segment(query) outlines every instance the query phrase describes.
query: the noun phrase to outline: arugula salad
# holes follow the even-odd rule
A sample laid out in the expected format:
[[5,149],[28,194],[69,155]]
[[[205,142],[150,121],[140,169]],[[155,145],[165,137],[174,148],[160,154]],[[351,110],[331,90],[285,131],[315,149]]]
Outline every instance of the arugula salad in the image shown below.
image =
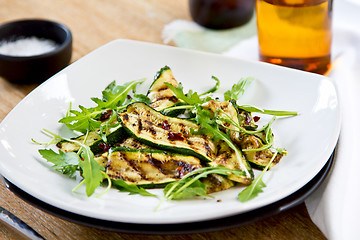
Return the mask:
[[[200,93],[190,90],[186,93],[181,83],[177,82],[170,67],[166,66],[157,72],[151,85],[146,93],[137,92],[137,87],[145,82],[145,79],[135,80],[118,86],[114,80],[102,92],[102,98],[90,98],[97,106],[87,108],[80,105],[77,111],[70,106],[67,114],[58,121],[77,134],[75,138],[67,138],[43,128],[43,132],[52,138],[46,143],[33,142],[47,147],[39,150],[40,155],[50,163],[53,169],[72,178],[81,177],[81,183],[72,191],[76,191],[84,183],[87,196],[91,196],[100,185],[105,187],[104,193],[113,187],[123,192],[152,197],[159,197],[161,201],[186,199],[198,196],[211,197],[211,193],[225,190],[237,186],[244,186],[236,197],[242,202],[249,201],[258,195],[266,185],[262,179],[264,174],[279,162],[287,153],[285,149],[274,146],[274,136],[271,127],[277,117],[296,116],[297,112],[267,110],[247,105],[241,105],[239,101],[248,85],[252,82],[253,78],[242,78],[220,97],[214,97],[220,86],[220,80],[213,76],[214,86],[207,91]],[[262,126],[258,125],[260,117],[256,113],[271,115],[272,119]],[[149,188],[163,188],[163,196],[158,196],[148,192]],[[255,179],[254,169],[262,171]]]

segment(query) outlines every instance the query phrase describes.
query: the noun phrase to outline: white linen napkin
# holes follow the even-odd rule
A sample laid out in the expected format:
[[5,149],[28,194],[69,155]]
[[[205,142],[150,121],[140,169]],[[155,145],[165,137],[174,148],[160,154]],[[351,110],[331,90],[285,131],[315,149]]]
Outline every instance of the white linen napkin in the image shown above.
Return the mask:
[[192,21],[182,20],[175,20],[165,26],[162,32],[162,37],[165,43],[173,42],[178,47],[197,50],[216,53],[222,53],[237,44],[242,40],[249,38],[256,35],[256,18],[255,16],[247,23],[239,27],[230,29],[222,30],[215,30],[207,29],[197,24]]
[[[305,203],[311,218],[329,240],[360,239],[360,186],[360,156],[357,152],[360,145],[360,99],[360,0],[337,0],[334,4],[333,29],[333,40],[332,55],[334,63],[330,78],[337,87],[342,118],[342,123],[340,137],[337,147],[334,164],[331,172],[320,188],[307,199]],[[250,60],[258,60],[258,46],[256,34],[256,26],[253,19],[246,27],[247,34],[233,34],[242,31],[239,29],[232,30],[235,32],[206,30],[192,22],[184,21],[179,21],[164,28],[163,36],[169,41],[174,41],[177,46],[199,50],[207,51]],[[222,40],[226,43],[222,49],[217,46]],[[237,35],[237,42],[232,38]],[[226,40],[231,36],[231,40]]]
[[[359,219],[360,213],[360,174],[358,173],[360,158],[357,151],[360,146],[360,140],[358,136],[360,133],[360,32],[355,31],[347,25],[347,29],[337,24],[334,27],[334,33],[332,53],[334,57],[334,65],[330,77],[336,86],[338,93],[342,118],[342,122],[340,138],[338,142],[334,165],[330,174],[320,188],[307,199],[305,203],[311,218],[328,239],[333,240],[356,239],[360,239],[360,223]],[[243,41],[225,53],[226,55],[247,59],[258,60],[258,52],[257,37],[253,38]]]
[[335,162],[331,174],[327,179],[326,183],[322,184],[318,190],[306,200],[306,205],[313,221],[329,239],[360,239],[360,232],[358,228],[360,225],[359,219],[360,213],[360,175],[358,172],[360,159],[357,152],[360,142],[358,135],[360,132],[360,53],[360,33],[356,36],[354,33],[335,31],[336,35],[341,33],[345,35],[337,35],[341,38],[337,43],[341,50],[335,62],[334,69],[330,76],[336,85],[339,97],[340,108],[342,112],[342,123],[340,136],[335,156]]
[[360,239],[360,223],[359,219],[360,213],[360,175],[358,171],[359,167],[358,163],[360,160],[357,152],[360,142],[358,135],[360,132],[360,30],[357,26],[360,22],[360,9],[358,6],[344,2],[340,2],[336,7],[334,26],[333,56],[335,57],[333,70],[330,75],[336,86],[338,91],[340,107],[342,112],[342,122],[340,135],[335,156],[335,162],[331,173],[324,184],[321,185],[319,189],[306,200],[306,205],[313,222],[317,225],[327,238],[332,240],[353,239]]

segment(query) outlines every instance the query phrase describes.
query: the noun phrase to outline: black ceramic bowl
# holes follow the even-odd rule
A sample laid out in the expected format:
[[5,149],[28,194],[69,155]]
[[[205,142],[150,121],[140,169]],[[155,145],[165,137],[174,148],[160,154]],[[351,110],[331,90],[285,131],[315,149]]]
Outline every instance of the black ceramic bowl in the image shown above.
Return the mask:
[[72,51],[72,36],[70,30],[65,26],[59,23],[46,20],[32,19],[30,20],[22,20],[6,23],[0,26],[0,41],[12,41],[24,38],[34,37],[37,39],[45,39],[54,41],[56,44],[56,48],[47,52],[38,55],[22,56],[17,56],[0,54],[0,76],[12,82],[19,83],[36,83],[44,81],[68,65],[71,59]]

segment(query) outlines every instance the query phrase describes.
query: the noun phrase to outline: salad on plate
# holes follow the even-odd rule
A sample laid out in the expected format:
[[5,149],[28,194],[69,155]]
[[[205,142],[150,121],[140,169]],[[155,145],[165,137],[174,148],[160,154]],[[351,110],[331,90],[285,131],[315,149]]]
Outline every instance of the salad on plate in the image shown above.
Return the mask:
[[[102,92],[102,98],[90,98],[97,106],[87,108],[80,105],[77,111],[70,105],[67,114],[58,121],[75,133],[76,137],[61,136],[47,129],[42,130],[53,138],[47,143],[33,142],[51,147],[38,150],[42,157],[52,164],[52,168],[70,177],[83,179],[74,190],[85,183],[87,196],[93,195],[96,188],[102,186],[106,187],[103,193],[112,187],[133,194],[161,198],[161,202],[165,200],[178,200],[199,197],[211,197],[211,193],[225,190],[238,185],[245,186],[237,197],[240,202],[249,201],[258,195],[266,185],[262,180],[263,175],[280,161],[287,153],[285,149],[274,146],[274,136],[271,127],[277,117],[295,116],[298,112],[268,110],[248,105],[241,105],[239,101],[246,88],[254,80],[250,78],[242,78],[221,96],[217,94],[221,81],[213,75],[214,86],[207,91],[200,93],[190,90],[186,94],[181,83],[177,82],[170,67],[166,66],[157,72],[147,92],[137,92],[137,87],[145,82],[145,78],[118,85],[113,80]],[[163,196],[158,196],[149,192],[149,188],[163,188]],[[260,115],[273,116],[269,120],[260,126]],[[260,172],[256,177],[254,171]]]

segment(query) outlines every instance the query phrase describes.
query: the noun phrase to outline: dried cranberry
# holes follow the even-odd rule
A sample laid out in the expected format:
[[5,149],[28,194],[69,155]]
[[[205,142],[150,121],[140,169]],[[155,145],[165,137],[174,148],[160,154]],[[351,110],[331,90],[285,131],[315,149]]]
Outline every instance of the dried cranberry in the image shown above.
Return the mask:
[[177,169],[178,173],[178,177],[181,178],[185,175],[185,171],[184,167],[178,167]]
[[254,116],[253,119],[256,123],[257,122],[260,120],[260,117],[258,116]]
[[176,140],[184,140],[184,138],[181,133],[179,133],[169,132],[168,135],[168,139],[171,140],[175,141]]
[[103,121],[109,119],[112,113],[112,110],[109,110],[102,112],[100,117],[100,121]]
[[161,127],[164,129],[169,131],[170,129],[170,125],[167,120],[164,120],[164,121]]
[[245,124],[248,125],[250,124],[252,119],[250,114],[246,113],[245,116]]
[[100,149],[101,149],[105,152],[109,150],[110,149],[110,145],[106,144],[107,143],[100,142],[98,145]]

